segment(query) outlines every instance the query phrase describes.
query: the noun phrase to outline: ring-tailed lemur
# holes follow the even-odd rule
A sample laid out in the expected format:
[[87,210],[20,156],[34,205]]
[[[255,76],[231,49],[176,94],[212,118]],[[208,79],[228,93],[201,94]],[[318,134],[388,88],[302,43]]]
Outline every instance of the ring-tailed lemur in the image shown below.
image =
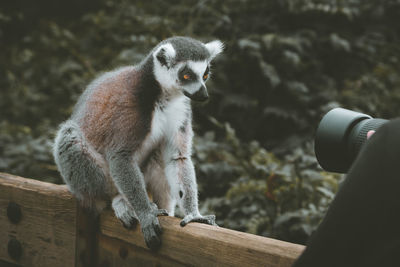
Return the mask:
[[[101,211],[104,200],[111,199],[115,215],[128,227],[139,221],[147,246],[153,249],[159,248],[161,230],[157,215],[173,215],[177,203],[185,215],[181,223],[182,227],[190,222],[215,223],[215,215],[202,216],[198,209],[198,194],[194,168],[191,159],[192,133],[190,99],[201,101],[208,99],[205,83],[210,76],[210,61],[222,51],[224,45],[217,40],[205,44],[199,41],[186,37],[173,37],[159,43],[140,64],[121,68],[104,74],[92,82],[80,97],[69,120],[61,124],[55,140],[53,155],[59,170],[70,191],[86,206]],[[154,203],[149,201],[146,189],[151,193]]]

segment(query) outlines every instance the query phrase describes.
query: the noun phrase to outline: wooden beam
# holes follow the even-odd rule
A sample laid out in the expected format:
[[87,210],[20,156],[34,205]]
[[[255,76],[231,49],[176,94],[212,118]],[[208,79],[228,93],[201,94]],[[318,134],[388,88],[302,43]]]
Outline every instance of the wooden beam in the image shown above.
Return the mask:
[[1,212],[0,217],[0,261],[7,262],[24,266],[75,266],[76,218],[76,202],[65,186],[57,185],[19,177],[4,173],[0,173],[0,208]]
[[[0,173],[0,207],[3,211],[0,215],[0,243],[6,245],[0,246],[0,265],[5,262],[26,266],[179,266],[183,265],[200,266],[290,266],[303,250],[303,246],[268,238],[203,224],[191,223],[184,227],[179,226],[179,218],[169,217],[158,217],[163,229],[161,249],[157,252],[152,252],[146,247],[139,227],[133,230],[126,230],[110,210],[103,212],[98,220],[92,218],[77,206],[77,202],[64,185],[57,185],[15,176],[8,174]],[[93,228],[97,223],[99,228]]]
[[[281,241],[273,239],[213,226],[197,223],[191,223],[184,227],[179,226],[180,219],[172,217],[165,216],[159,218],[161,224],[163,229],[161,249],[157,253],[153,253],[155,259],[159,259],[168,258],[168,259],[184,265],[203,266],[285,266],[290,266],[303,250],[304,246]],[[102,235],[118,239],[135,246],[147,250],[146,246],[139,228],[132,230],[125,229],[116,217],[110,211],[102,214],[100,221],[100,230]]]

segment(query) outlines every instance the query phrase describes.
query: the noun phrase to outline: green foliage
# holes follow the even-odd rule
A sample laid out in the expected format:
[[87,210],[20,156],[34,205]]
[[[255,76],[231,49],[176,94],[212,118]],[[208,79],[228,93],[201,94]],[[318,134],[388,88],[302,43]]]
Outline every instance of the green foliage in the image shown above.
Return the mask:
[[38,179],[49,182],[56,183],[62,183],[61,179],[58,174],[57,169],[52,160],[51,150],[52,144],[52,139],[49,135],[49,133],[43,133],[43,135],[37,137],[33,136],[31,128],[27,126],[22,126],[10,124],[6,121],[0,122],[0,171],[7,172],[11,172],[21,176]]
[[316,163],[312,148],[313,133],[321,116],[331,108],[341,106],[388,118],[400,115],[400,35],[400,0],[343,0],[303,0],[289,1],[227,0],[117,1],[108,0],[66,1],[42,0],[38,2],[22,0],[18,1],[3,1],[0,5],[0,164],[0,170],[59,183],[62,182],[55,169],[51,154],[51,144],[57,125],[68,117],[77,98],[87,84],[98,74],[118,66],[137,63],[161,39],[174,35],[188,35],[206,41],[218,38],[225,42],[227,50],[216,61],[209,87],[212,100],[205,105],[194,105],[196,133],[194,154],[203,208],[215,211],[220,224],[227,227],[297,242],[304,242],[317,225],[337,189],[338,176],[321,172]]
[[202,207],[206,212],[215,212],[217,216],[217,223],[225,227],[256,234],[275,237],[293,242],[304,243],[312,232],[317,226],[338,188],[339,175],[326,173],[318,170],[316,160],[312,153],[312,147],[310,143],[298,148],[286,156],[284,161],[277,159],[274,154],[262,148],[257,141],[247,143],[240,141],[228,123],[222,124],[211,117],[210,121],[215,125],[214,131],[210,131],[201,136],[196,138],[194,158],[197,168],[198,177]]

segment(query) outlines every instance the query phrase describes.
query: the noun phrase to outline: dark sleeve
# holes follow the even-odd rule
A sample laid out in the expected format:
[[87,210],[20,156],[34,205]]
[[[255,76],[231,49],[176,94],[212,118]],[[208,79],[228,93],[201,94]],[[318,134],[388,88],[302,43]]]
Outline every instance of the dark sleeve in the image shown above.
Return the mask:
[[310,239],[304,252],[292,266],[296,267],[305,266],[309,267],[322,266],[400,266],[400,119],[396,119],[383,126],[368,140],[354,163],[322,222]]

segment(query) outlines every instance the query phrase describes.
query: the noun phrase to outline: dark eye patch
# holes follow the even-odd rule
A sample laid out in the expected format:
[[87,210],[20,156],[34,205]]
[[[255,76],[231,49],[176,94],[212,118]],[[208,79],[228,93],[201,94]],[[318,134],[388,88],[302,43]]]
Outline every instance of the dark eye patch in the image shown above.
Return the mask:
[[[195,73],[186,65],[178,72],[178,77],[181,82],[185,82],[185,83],[194,81],[197,78]],[[186,79],[183,77],[185,76],[188,75],[189,77],[190,78]]]

